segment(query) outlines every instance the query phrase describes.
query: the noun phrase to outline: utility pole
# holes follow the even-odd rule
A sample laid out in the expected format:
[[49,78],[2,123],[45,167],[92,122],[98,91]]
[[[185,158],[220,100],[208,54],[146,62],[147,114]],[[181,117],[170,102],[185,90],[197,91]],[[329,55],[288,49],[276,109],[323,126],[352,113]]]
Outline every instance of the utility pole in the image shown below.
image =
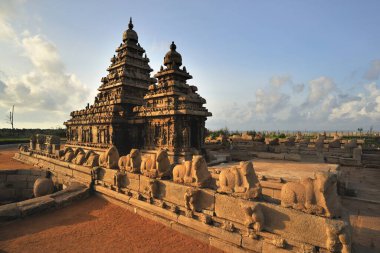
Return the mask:
[[7,116],[7,123],[11,124],[11,128],[13,131],[14,127],[14,106],[13,104],[11,111],[9,112],[9,116]]

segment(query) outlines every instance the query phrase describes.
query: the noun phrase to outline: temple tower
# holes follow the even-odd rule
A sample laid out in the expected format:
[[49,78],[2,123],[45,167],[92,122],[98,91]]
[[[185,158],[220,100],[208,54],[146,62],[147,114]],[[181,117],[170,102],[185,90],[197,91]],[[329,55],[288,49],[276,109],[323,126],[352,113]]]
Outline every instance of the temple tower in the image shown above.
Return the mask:
[[149,65],[149,60],[146,55],[144,50],[138,42],[138,35],[133,29],[132,18],[129,23],[128,28],[123,34],[122,42],[111,59],[111,63],[108,69],[108,75],[102,78],[100,87],[98,89],[99,92],[95,98],[94,104],[88,105],[84,110],[74,111],[70,114],[72,118],[64,123],[67,128],[67,145],[87,147],[90,148],[106,148],[112,145],[116,146],[121,154],[128,152],[133,147],[138,147],[142,145],[143,134],[142,131],[143,127],[133,122],[133,107],[144,104],[143,96],[148,92],[148,88],[151,83],[155,83],[155,79],[149,77],[152,70]]
[[207,118],[212,115],[203,105],[207,102],[197,92],[197,87],[192,85],[187,84],[187,80],[193,78],[182,65],[182,57],[176,50],[176,46],[173,41],[170,47],[170,51],[164,56],[164,63],[165,67],[161,67],[160,71],[154,76],[158,79],[158,83],[150,85],[148,93],[144,96],[145,104],[142,106],[135,107],[136,116],[141,119],[144,119],[145,125],[144,148],[147,150],[153,150],[159,148],[166,148],[175,157],[174,160],[188,159],[192,154],[201,152],[204,146],[205,122]]

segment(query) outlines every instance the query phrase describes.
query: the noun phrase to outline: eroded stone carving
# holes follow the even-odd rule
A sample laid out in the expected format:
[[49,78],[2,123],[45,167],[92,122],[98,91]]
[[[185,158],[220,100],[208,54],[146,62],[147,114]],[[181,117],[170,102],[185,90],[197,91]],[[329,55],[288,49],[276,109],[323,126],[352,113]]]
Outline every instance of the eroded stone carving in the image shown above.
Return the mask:
[[207,168],[207,164],[205,160],[202,155],[194,155],[191,161],[186,161],[182,164],[175,166],[173,170],[173,181],[179,183],[183,183],[198,187],[208,187],[210,183],[211,179],[211,175]]
[[229,232],[233,232],[235,231],[235,227],[233,223],[229,221],[224,221],[222,225],[222,228],[227,231]]
[[142,159],[141,158],[141,154],[139,150],[137,149],[132,149],[128,155],[120,157],[118,163],[120,171],[121,170],[125,170],[129,172],[138,173],[140,172],[141,163]]
[[119,154],[118,151],[115,146],[112,146],[105,152],[100,155],[99,160],[99,165],[108,169],[117,169],[118,167]]
[[151,179],[150,178],[148,185],[144,187],[143,191],[143,195],[147,200],[148,202],[152,203],[154,198],[157,196],[159,187],[158,182],[157,180]]
[[252,199],[257,198],[261,196],[261,187],[259,181],[255,172],[253,166],[252,162],[242,161],[244,162],[240,162],[239,167],[236,166],[228,169],[221,172],[219,178],[219,185],[218,192],[226,193],[230,193],[236,196],[246,199]]
[[26,145],[20,144],[18,147],[19,151],[26,152],[30,151],[29,150],[29,147]]
[[245,220],[244,224],[248,229],[251,228],[257,233],[257,232],[261,232],[264,226],[264,223],[265,219],[260,204],[255,203],[257,204],[255,204],[251,206],[245,205],[247,206],[242,206],[243,209],[245,214]]
[[89,167],[94,167],[99,165],[99,155],[93,151],[89,150],[91,151],[88,151],[85,157],[85,163],[82,165]]
[[196,203],[199,192],[199,190],[192,188],[188,188],[184,196],[185,205],[186,209],[191,211],[192,212],[196,211]]
[[72,161],[72,163],[79,165],[82,165],[85,161],[86,154],[85,153],[83,149],[82,148],[78,148],[75,150],[74,157],[75,157]]
[[341,226],[334,224],[328,224],[326,231],[327,239],[326,244],[327,249],[333,252],[350,253],[351,251],[351,235],[350,226],[347,224],[343,224],[345,225]]
[[143,157],[141,164],[141,173],[151,178],[169,178],[171,175],[171,168],[170,163],[167,152],[166,150],[161,149],[159,150],[158,150],[154,158],[151,156],[147,156]]
[[317,172],[315,175],[315,179],[307,178],[302,179],[300,182],[288,182],[282,187],[281,194],[281,205],[285,207],[291,207],[295,209],[304,211],[308,213],[320,215],[328,217],[341,217],[341,212],[340,199],[337,193],[337,175],[327,172]]
[[74,159],[75,155],[73,149],[70,147],[66,148],[61,154],[60,160],[67,162],[71,162]]

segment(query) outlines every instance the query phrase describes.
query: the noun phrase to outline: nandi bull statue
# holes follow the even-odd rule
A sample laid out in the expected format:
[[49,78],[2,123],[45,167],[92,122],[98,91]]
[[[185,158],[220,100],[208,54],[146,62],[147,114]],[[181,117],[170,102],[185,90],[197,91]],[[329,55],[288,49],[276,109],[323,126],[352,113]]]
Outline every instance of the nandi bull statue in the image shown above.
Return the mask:
[[209,186],[211,181],[211,175],[207,168],[207,164],[205,160],[202,155],[194,155],[191,161],[186,161],[182,164],[176,165],[173,170],[173,181],[179,183],[183,183],[202,188]]
[[140,167],[141,173],[146,176],[152,178],[157,178],[162,179],[171,177],[171,167],[167,152],[166,150],[162,149],[161,149],[157,151],[155,155],[148,156],[144,156],[141,162],[141,166]]
[[116,169],[118,168],[119,154],[119,153],[116,147],[114,146],[112,146],[109,148],[103,153],[99,156],[99,165],[107,169]]
[[217,191],[223,193],[231,193],[232,195],[246,199],[250,199],[259,198],[261,195],[262,189],[254,169],[252,162],[242,161],[239,165],[228,169],[221,172],[219,178],[219,187]]
[[125,170],[129,172],[138,173],[140,172],[141,160],[142,162],[141,154],[139,150],[137,149],[131,149],[130,154],[120,157],[118,163],[120,171],[121,170]]
[[300,182],[289,182],[283,185],[281,192],[281,205],[284,207],[289,207],[309,213],[329,217],[341,217],[341,210],[340,199],[337,193],[337,175],[329,172],[317,172],[315,175],[315,179],[307,178],[301,179]]

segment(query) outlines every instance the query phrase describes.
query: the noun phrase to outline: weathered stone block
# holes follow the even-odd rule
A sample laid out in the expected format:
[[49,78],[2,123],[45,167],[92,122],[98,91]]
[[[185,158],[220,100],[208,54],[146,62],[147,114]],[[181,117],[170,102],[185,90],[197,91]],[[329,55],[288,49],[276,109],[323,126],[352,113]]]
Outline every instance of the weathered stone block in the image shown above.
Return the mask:
[[277,247],[274,245],[267,242],[263,242],[262,251],[262,253],[289,253],[289,250]]
[[13,188],[18,189],[26,189],[27,187],[27,181],[15,181],[13,182],[9,182],[7,183],[13,187]]
[[241,235],[238,233],[233,233],[225,230],[219,227],[211,226],[187,217],[185,216],[180,215],[178,218],[178,223],[179,223],[188,227],[190,227],[206,234],[217,237],[227,242],[229,242],[238,246],[242,245],[241,244]]
[[242,249],[244,248],[237,247],[237,246],[230,243],[225,242],[219,239],[214,237],[210,237],[210,245],[217,248],[222,249],[223,249],[223,251],[231,253],[246,253],[249,251]]
[[[325,248],[327,239],[326,231],[329,224],[343,224],[343,220],[334,220],[312,215],[291,209],[272,204],[260,202],[261,208],[265,218],[264,229],[269,232],[277,234],[285,238],[310,244]],[[244,224],[245,216],[243,208],[238,208],[245,205],[252,205],[257,202],[243,200],[220,194],[216,194],[215,212],[217,216],[226,219],[242,224]]]
[[8,176],[4,174],[0,174],[0,183],[6,182],[6,178]]
[[273,159],[280,160],[284,160],[285,156],[286,155],[282,153],[276,154],[278,153],[261,152],[258,152],[257,154],[258,158],[267,159]]
[[33,197],[33,190],[31,189],[23,189],[22,192],[22,198],[25,199],[29,199]]
[[209,240],[210,236],[204,233],[198,232],[200,231],[195,230],[190,227],[181,225],[181,224],[176,223],[172,223],[171,226],[172,229],[177,231],[181,233],[196,239],[204,243],[209,243]]
[[18,169],[17,172],[18,175],[30,175],[31,173],[32,172],[28,169]]
[[11,183],[23,181],[26,181],[28,176],[26,175],[22,175],[15,174],[11,175],[8,175],[7,177],[7,181]]
[[7,200],[11,200],[15,198],[15,189],[11,188],[2,188],[4,189],[0,189],[0,200],[2,201]]
[[53,199],[48,196],[42,196],[44,197],[40,197],[31,199],[16,203],[21,212],[22,216],[27,216],[32,214],[37,213],[50,208],[54,206],[54,199]]
[[284,155],[284,159],[286,160],[295,161],[301,161],[301,156],[299,154],[287,153]]
[[[185,206],[185,202],[184,198],[187,189],[191,188],[191,187],[183,185],[168,181],[160,181],[159,184],[159,191],[157,197],[164,200],[177,205],[180,206]],[[140,180],[141,185],[144,185],[144,181],[147,182],[147,179],[143,179],[141,175]]]
[[243,236],[242,239],[242,247],[253,251],[256,252],[261,253],[262,251],[263,244],[263,240],[257,240],[249,237]]
[[9,204],[0,206],[0,221],[5,221],[15,219],[19,217],[20,217],[21,213],[19,209],[16,204],[17,203],[13,203]]
[[[184,198],[186,191],[192,187],[179,184],[169,181],[159,181],[158,186],[159,184],[157,198],[161,199],[179,206],[185,207],[185,202]],[[199,189],[197,197],[196,206],[197,210],[201,211],[203,209],[210,210],[214,210],[215,196],[214,198],[215,192],[208,189]],[[142,176],[140,178],[140,191],[148,184],[149,178]]]
[[55,206],[59,208],[62,207],[66,206],[72,203],[73,201],[86,198],[89,196],[89,191],[87,187],[83,186],[75,186],[72,185],[61,191],[51,195],[49,196],[54,199],[55,203]]
[[[123,179],[122,182],[121,187],[122,187],[137,191],[139,190],[140,182],[140,176],[139,174],[129,173],[131,172],[126,172],[126,176],[121,178]],[[142,175],[141,177],[143,177]]]
[[44,171],[39,170],[35,169],[32,169],[31,171],[31,175],[38,176],[42,176],[40,175],[44,174]]
[[35,180],[41,176],[35,175],[28,175],[27,179],[28,183],[31,182],[37,181]]

